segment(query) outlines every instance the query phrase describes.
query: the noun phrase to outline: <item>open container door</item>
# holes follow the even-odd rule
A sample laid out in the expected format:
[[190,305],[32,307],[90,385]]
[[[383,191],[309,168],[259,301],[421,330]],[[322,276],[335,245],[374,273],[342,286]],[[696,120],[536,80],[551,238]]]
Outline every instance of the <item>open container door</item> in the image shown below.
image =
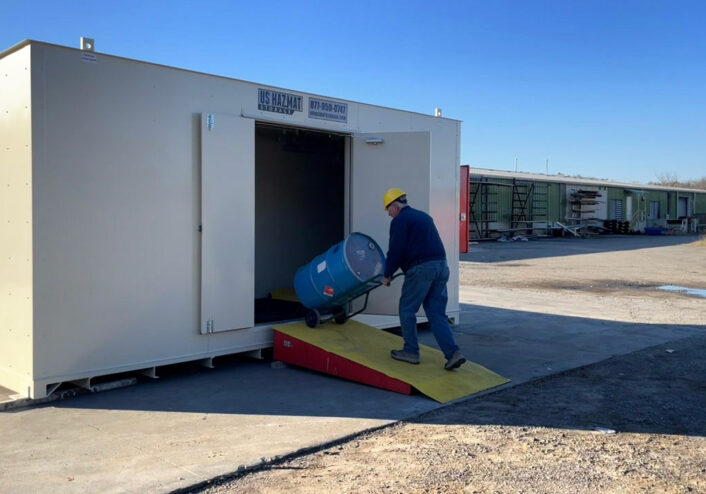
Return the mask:
[[459,226],[459,253],[468,253],[469,245],[469,173],[470,169],[469,165],[464,165],[460,167],[460,203]]
[[202,334],[250,327],[254,326],[254,301],[255,187],[255,147],[254,120],[231,115],[204,113],[201,119],[202,168],[201,173],[201,323],[200,330]]
[[[358,134],[352,136],[351,156],[350,231],[363,233],[374,238],[386,254],[388,247],[390,218],[383,206],[383,196],[387,189],[394,187],[400,188],[406,192],[410,206],[429,213],[430,155],[430,132],[401,132],[395,133]],[[381,287],[371,292],[365,314],[398,315],[398,306],[403,277],[393,281],[391,288]]]

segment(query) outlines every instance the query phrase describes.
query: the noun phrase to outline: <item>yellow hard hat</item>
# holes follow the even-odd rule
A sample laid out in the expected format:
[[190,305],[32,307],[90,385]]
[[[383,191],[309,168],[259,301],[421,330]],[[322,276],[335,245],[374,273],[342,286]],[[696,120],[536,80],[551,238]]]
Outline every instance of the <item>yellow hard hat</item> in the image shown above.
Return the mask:
[[387,210],[390,204],[406,194],[404,191],[398,188],[391,188],[386,191],[384,195],[383,200],[384,209]]

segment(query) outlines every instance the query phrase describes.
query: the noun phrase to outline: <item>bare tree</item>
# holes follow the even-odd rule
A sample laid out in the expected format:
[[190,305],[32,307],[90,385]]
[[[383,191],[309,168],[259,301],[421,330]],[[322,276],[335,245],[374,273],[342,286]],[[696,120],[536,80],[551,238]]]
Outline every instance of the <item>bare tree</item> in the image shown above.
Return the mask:
[[702,190],[706,190],[706,176],[704,176],[700,178],[701,179],[691,181],[693,185],[693,188],[701,189]]
[[678,178],[677,173],[672,172],[657,173],[657,181],[649,183],[656,185],[660,185],[695,189],[706,190],[706,176],[696,179],[681,181]]
[[672,186],[676,186],[680,185],[677,173],[671,172],[662,172],[657,174],[657,181],[654,183],[658,185]]

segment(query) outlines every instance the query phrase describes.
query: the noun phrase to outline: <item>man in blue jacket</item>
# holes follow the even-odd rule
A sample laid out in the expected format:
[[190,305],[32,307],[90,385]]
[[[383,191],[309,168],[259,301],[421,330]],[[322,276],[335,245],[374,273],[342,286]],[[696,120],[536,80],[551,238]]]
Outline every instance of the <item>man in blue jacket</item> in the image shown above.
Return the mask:
[[399,313],[404,343],[404,349],[391,351],[392,358],[412,364],[419,364],[420,360],[417,333],[416,314],[422,304],[436,340],[447,360],[444,369],[449,370],[456,369],[466,361],[456,343],[446,315],[447,295],[447,285],[449,274],[445,251],[439,234],[431,217],[427,214],[408,206],[405,192],[397,188],[391,188],[384,194],[383,201],[385,209],[391,218],[389,246],[382,284],[389,286],[393,274],[401,267],[405,275],[399,306]]

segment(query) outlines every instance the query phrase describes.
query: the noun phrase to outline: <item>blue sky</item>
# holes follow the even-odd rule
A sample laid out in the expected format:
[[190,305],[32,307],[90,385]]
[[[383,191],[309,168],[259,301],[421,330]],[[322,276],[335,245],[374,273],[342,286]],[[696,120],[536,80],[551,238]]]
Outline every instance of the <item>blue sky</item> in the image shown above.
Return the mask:
[[675,174],[682,180],[706,177],[706,1],[625,1],[617,0],[509,1],[497,0],[475,1],[211,1],[34,1],[0,0],[0,51],[28,38],[77,48],[80,35],[96,38],[96,51],[309,92],[430,114],[439,106],[446,117],[462,120],[461,164],[512,171],[518,158],[518,170],[543,173],[549,158],[549,172],[645,183],[656,180],[659,174]]

